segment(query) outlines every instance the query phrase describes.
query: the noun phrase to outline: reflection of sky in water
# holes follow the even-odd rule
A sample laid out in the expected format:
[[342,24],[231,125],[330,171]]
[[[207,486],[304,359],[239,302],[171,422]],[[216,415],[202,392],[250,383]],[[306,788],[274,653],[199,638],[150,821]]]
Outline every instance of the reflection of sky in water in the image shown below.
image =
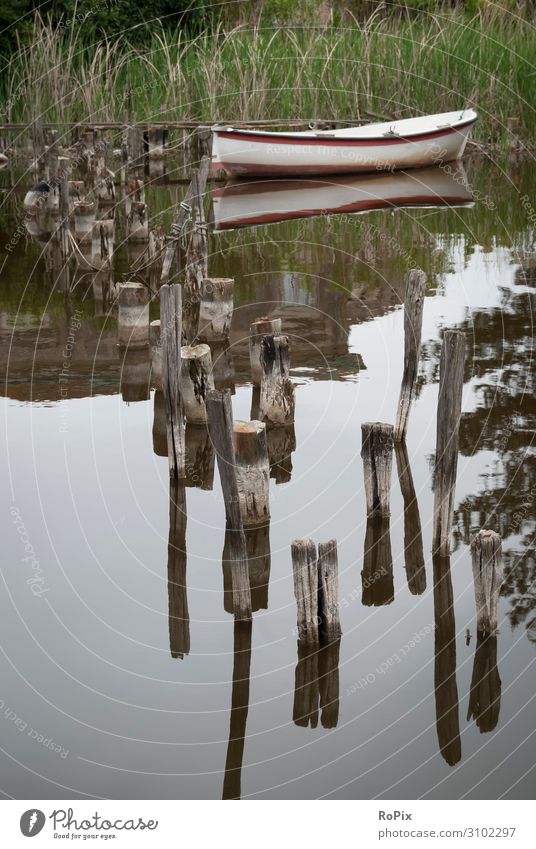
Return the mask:
[[[223,609],[221,557],[224,540],[224,514],[217,474],[213,492],[187,488],[187,575],[192,653],[181,662],[169,656],[167,579],[168,463],[152,451],[153,401],[125,404],[118,394],[48,406],[1,399],[6,431],[1,450],[7,474],[3,495],[5,553],[0,626],[2,691],[0,698],[32,726],[70,750],[64,761],[0,718],[4,786],[16,797],[88,794],[117,797],[220,797],[229,729],[233,659],[233,620]],[[408,591],[404,560],[403,504],[394,465],[391,528],[395,601],[377,609],[361,605],[361,573],[366,522],[360,452],[362,420],[393,421],[402,370],[403,310],[397,309],[350,328],[348,349],[367,366],[350,380],[312,380],[304,357],[297,390],[296,437],[291,483],[276,486],[271,480],[271,567],[268,609],[254,615],[249,704],[242,782],[242,796],[288,797],[405,795],[410,781],[411,796],[494,798],[509,789],[534,763],[533,663],[536,657],[523,625],[512,631],[505,617],[510,601],[501,599],[498,666],[503,685],[498,729],[484,736],[466,719],[475,647],[473,584],[468,546],[459,543],[451,558],[455,613],[457,676],[462,759],[449,768],[438,752],[434,695],[434,615],[430,551],[432,507],[430,458],[435,448],[437,383],[423,382],[409,420],[408,451],[420,509],[428,585],[420,597]],[[296,654],[295,613],[289,547],[293,538],[338,539],[343,634],[340,661],[340,712],[337,730],[297,728],[292,722]],[[450,269],[424,303],[423,342],[439,340],[439,328],[458,326],[473,312],[501,308],[501,288],[529,291],[513,285],[515,269],[507,249],[475,250],[467,260],[461,236],[450,254]],[[456,506],[504,482],[504,458],[487,448],[459,456]],[[33,598],[25,582],[31,572],[8,511],[16,503],[40,564],[48,593]],[[287,271],[283,288],[288,298],[307,305],[312,297],[301,276]],[[234,418],[250,418],[251,388],[239,384],[233,399]],[[403,649],[420,629],[426,634],[386,675],[376,671]],[[478,406],[473,378],[464,387],[463,411],[474,412]],[[511,793],[523,797],[532,793],[529,773]],[[521,545],[521,532],[508,537],[508,549]],[[467,627],[474,635],[469,647],[464,642]],[[425,360],[421,368],[426,375],[433,363]],[[356,686],[371,673],[374,682]]]

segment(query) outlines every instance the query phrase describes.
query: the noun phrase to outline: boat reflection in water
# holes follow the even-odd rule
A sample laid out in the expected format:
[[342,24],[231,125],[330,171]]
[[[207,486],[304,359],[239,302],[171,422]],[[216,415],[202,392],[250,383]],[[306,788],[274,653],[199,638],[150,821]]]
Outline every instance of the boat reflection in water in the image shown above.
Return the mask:
[[454,207],[471,205],[473,199],[461,164],[446,167],[435,167],[395,173],[369,174],[358,177],[342,176],[331,178],[316,178],[297,180],[277,180],[263,179],[227,183],[225,187],[214,190],[212,196],[211,222],[215,232],[330,214],[357,214],[381,209],[415,207]]

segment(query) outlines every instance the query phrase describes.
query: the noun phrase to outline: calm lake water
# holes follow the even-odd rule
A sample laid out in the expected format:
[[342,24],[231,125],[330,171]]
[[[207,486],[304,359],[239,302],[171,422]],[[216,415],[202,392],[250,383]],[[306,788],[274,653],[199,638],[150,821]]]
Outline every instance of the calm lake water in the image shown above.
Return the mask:
[[[0,338],[2,349],[2,526],[0,698],[1,793],[16,798],[410,798],[532,798],[536,757],[535,424],[533,336],[536,305],[534,233],[535,168],[513,161],[502,167],[483,158],[466,161],[467,181],[477,200],[465,207],[370,209],[362,215],[329,214],[329,202],[303,186],[289,188],[299,210],[325,214],[209,234],[210,275],[235,277],[235,306],[229,351],[220,351],[219,385],[231,386],[234,418],[249,419],[252,403],[247,340],[250,322],[261,315],[280,316],[292,346],[292,377],[296,387],[296,430],[281,436],[272,472],[270,529],[249,540],[267,588],[256,588],[252,627],[234,627],[228,599],[228,571],[222,567],[225,519],[218,472],[199,433],[189,432],[189,450],[199,463],[199,475],[185,488],[187,557],[168,563],[170,496],[166,456],[162,456],[159,401],[150,385],[148,354],[119,353],[115,318],[94,297],[91,276],[73,275],[70,292],[57,291],[44,232],[27,233],[21,204],[31,177],[0,172]],[[382,557],[392,558],[393,582],[370,591],[365,577],[375,567],[366,536],[360,423],[368,420],[393,422],[402,372],[404,279],[411,263],[428,273],[418,394],[410,419],[407,447],[422,532],[426,580],[412,581],[412,552],[405,552],[404,525],[415,520],[415,504],[406,513],[394,463],[391,518]],[[441,339],[445,328],[462,328],[467,338],[451,569],[431,561],[432,481]],[[342,631],[340,651],[319,659],[320,684],[298,653],[290,542],[303,537],[338,541]],[[497,640],[477,647],[469,536],[483,526],[501,532],[506,563]],[[164,183],[146,190],[150,213],[166,231],[183,187]],[[231,214],[218,198],[211,218],[236,225],[242,209],[272,209],[271,197],[239,196]],[[311,722],[294,722],[296,675],[311,687]],[[128,252],[120,247],[115,279],[128,279]],[[60,380],[66,344],[73,350],[66,381]],[[452,592],[453,606],[446,608],[440,586]],[[176,619],[187,603],[189,625]]]

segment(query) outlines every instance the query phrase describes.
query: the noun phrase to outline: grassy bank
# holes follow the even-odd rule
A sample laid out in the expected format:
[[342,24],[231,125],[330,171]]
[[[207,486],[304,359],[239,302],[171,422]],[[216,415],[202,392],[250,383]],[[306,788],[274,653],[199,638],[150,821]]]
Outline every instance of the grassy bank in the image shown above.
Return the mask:
[[236,28],[226,33],[223,29],[188,40],[183,33],[155,32],[144,50],[131,46],[126,39],[87,45],[76,28],[54,29],[36,18],[31,46],[19,50],[12,58],[0,81],[0,121],[26,122],[39,113],[45,121],[118,120],[124,108],[134,109],[139,119],[167,120],[198,119],[202,121],[270,119],[282,123],[290,118],[359,119],[368,111],[398,116],[455,109],[472,104],[482,115],[476,133],[478,138],[496,143],[507,140],[507,118],[518,117],[520,137],[531,143],[536,123],[533,92],[535,41],[530,25],[512,16],[475,15],[471,20],[454,13],[382,20],[375,15],[365,23],[335,28],[271,28],[266,24],[254,29]]

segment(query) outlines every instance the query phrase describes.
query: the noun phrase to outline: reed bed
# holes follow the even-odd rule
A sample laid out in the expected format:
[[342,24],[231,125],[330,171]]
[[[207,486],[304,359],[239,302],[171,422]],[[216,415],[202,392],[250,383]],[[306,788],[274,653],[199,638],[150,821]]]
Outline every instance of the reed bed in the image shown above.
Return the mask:
[[48,122],[88,120],[97,122],[118,121],[124,108],[135,112],[139,120],[198,120],[204,122],[268,119],[280,126],[293,119],[360,120],[370,112],[397,117],[476,106],[481,115],[475,136],[496,143],[507,139],[507,118],[519,118],[519,136],[531,142],[535,121],[533,90],[535,44],[530,26],[519,19],[478,15],[469,20],[456,13],[395,20],[372,16],[366,23],[327,28],[271,28],[266,25],[225,31],[222,27],[190,39],[183,33],[162,31],[150,34],[145,50],[120,40],[86,44],[79,29],[55,29],[37,15],[31,44],[15,53],[4,71],[0,85],[0,121],[24,123],[39,115]]

